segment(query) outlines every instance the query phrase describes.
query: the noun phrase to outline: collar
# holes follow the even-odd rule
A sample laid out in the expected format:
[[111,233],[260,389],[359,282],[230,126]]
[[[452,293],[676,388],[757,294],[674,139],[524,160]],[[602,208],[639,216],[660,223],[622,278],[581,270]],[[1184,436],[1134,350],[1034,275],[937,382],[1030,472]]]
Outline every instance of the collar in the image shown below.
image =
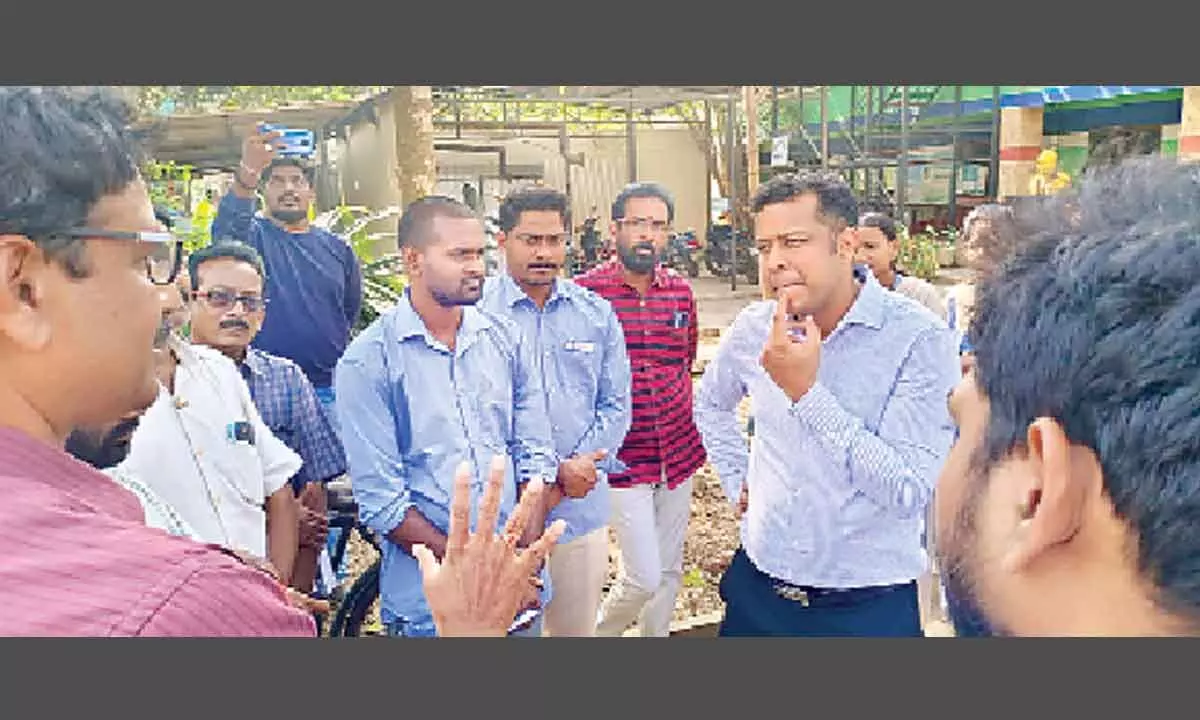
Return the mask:
[[[507,272],[501,274],[498,279],[502,302],[506,307],[511,308],[526,301],[533,305],[532,301],[525,292]],[[549,308],[559,300],[570,299],[570,294],[566,283],[560,278],[556,278],[545,307]]]
[[[406,288],[401,299],[396,303],[393,319],[393,327],[401,341],[420,337],[431,349],[446,350],[445,346],[430,334],[422,319],[416,312],[411,303],[409,290]],[[456,334],[457,340],[455,354],[460,354],[473,344],[479,335],[493,326],[492,320],[475,306],[463,306],[462,320]]]
[[69,495],[100,513],[131,521],[142,522],[144,518],[141,506],[134,496],[101,472],[78,460],[60,449],[43,443],[15,429],[0,426],[0,465],[6,468],[4,474],[46,486]]
[[861,284],[858,296],[844,317],[841,324],[847,325],[854,324],[859,324],[876,329],[882,328],[884,316],[885,290],[870,272],[866,270],[865,266],[855,266],[854,271],[855,280]]
[[239,369],[243,369],[256,376],[262,376],[266,374],[266,359],[261,352],[252,347],[248,347],[244,358],[242,362],[238,363]]
[[[665,288],[669,285],[671,278],[670,269],[660,263],[656,265],[652,273],[650,286],[661,289]],[[603,266],[601,266],[601,272],[608,275],[622,284],[628,285],[624,276],[624,267],[619,258],[609,261]]]

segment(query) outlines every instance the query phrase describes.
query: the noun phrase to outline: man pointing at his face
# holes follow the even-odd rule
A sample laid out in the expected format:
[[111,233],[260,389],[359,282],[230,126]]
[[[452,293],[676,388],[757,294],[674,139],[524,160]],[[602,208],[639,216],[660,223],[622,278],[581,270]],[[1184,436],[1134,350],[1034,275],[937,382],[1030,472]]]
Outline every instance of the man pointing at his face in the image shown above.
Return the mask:
[[[756,239],[769,284],[777,299],[752,304],[737,317],[702,379],[695,403],[696,422],[729,499],[746,498],[740,547],[720,583],[726,608],[720,634],[727,636],[920,636],[916,581],[928,562],[921,545],[921,531],[937,473],[954,439],[945,399],[960,375],[954,336],[935,315],[908,297],[886,291],[871,274],[854,269],[856,203],[850,188],[836,175],[810,174],[776,177],[760,187],[753,200]],[[736,408],[746,395],[752,398],[757,428],[749,451],[738,426]]]

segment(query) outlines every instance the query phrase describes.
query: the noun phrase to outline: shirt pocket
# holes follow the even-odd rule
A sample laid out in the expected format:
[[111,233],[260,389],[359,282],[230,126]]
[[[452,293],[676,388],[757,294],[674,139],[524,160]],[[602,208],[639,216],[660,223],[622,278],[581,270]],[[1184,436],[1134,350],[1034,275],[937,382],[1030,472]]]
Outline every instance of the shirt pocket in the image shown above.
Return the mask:
[[565,399],[572,403],[586,403],[591,404],[594,400],[599,378],[599,364],[602,353],[602,345],[594,338],[581,339],[570,338],[559,342],[554,354],[557,366],[557,379],[560,386],[571,395]]
[[243,441],[234,441],[226,437],[217,440],[222,446],[214,461],[219,477],[219,481],[225,483],[247,504],[254,507],[262,507],[265,503],[265,482],[263,477],[261,459],[256,445]]

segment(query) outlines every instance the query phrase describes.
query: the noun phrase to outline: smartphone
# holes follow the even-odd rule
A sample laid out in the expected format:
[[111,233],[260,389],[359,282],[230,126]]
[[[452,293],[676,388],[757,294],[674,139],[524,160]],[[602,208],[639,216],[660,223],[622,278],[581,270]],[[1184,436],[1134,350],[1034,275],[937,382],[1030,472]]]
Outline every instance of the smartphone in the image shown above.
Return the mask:
[[277,151],[277,156],[286,157],[311,158],[315,153],[315,134],[310,130],[290,128],[265,123],[261,125],[263,132],[276,131],[280,133],[283,144]]

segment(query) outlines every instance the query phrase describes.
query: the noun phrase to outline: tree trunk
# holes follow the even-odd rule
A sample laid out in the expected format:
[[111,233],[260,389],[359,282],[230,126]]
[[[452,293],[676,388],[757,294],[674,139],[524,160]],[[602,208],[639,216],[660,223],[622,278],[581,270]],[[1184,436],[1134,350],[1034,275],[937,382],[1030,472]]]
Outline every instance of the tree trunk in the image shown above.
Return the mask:
[[433,193],[436,182],[436,165],[434,149],[433,102],[431,86],[395,86],[392,91],[396,142],[396,180],[402,206]]

